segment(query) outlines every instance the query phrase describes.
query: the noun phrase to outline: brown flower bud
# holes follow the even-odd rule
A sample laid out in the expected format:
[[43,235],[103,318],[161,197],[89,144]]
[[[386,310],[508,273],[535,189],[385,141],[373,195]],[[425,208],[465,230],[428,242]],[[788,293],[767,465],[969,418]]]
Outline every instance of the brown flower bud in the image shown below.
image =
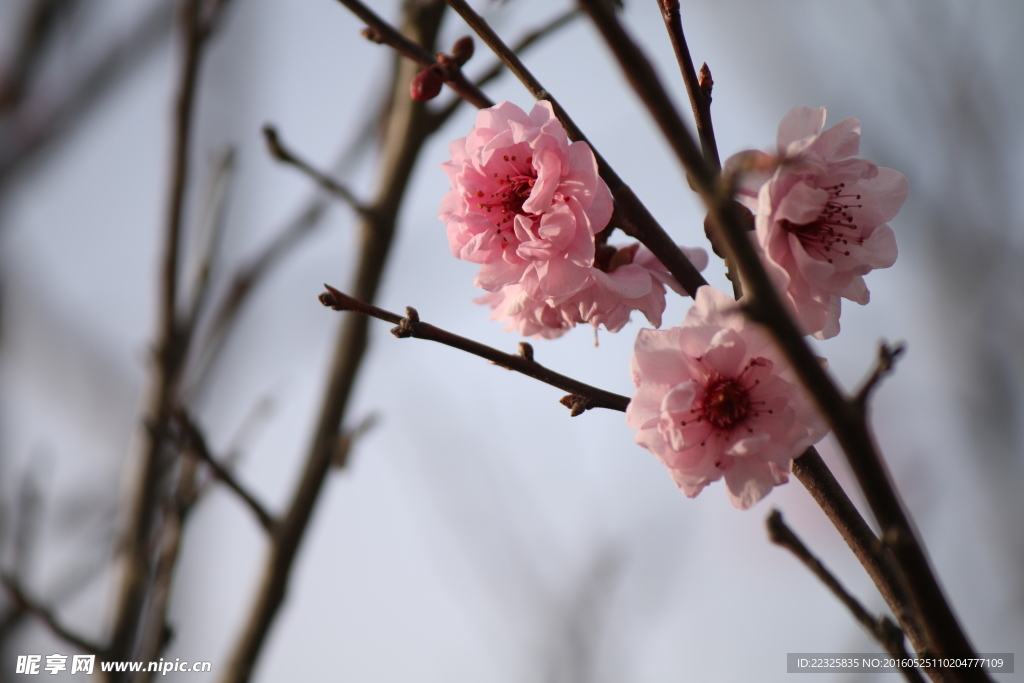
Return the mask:
[[410,84],[410,95],[414,100],[423,101],[431,100],[439,94],[443,83],[443,79],[439,71],[436,67],[432,66],[418,73],[413,79]]

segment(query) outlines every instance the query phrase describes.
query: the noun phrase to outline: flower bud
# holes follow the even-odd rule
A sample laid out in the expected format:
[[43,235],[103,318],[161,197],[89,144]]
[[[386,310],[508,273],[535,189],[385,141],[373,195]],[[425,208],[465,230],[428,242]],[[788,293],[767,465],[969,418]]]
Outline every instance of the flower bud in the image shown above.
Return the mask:
[[439,94],[443,83],[443,79],[438,69],[432,66],[418,73],[413,79],[410,84],[410,95],[414,100],[421,101],[429,101]]
[[465,65],[474,53],[474,42],[472,37],[467,35],[459,39],[454,45],[451,52],[451,57],[461,66]]

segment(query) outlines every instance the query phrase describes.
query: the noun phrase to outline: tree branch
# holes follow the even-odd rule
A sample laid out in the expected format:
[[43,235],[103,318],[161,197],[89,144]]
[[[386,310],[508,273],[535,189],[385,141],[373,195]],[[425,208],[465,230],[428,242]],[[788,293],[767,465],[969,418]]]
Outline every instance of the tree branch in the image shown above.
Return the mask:
[[651,249],[688,293],[693,297],[698,287],[708,284],[667,233],[571,119],[566,111],[525,66],[515,53],[506,45],[481,16],[474,11],[464,0],[447,0],[449,4],[484,41],[517,77],[537,100],[548,100],[571,140],[584,141],[591,147],[598,164],[600,174],[608,186],[615,200],[615,209],[611,224],[621,228],[627,234],[637,239]]
[[364,215],[368,210],[359,199],[355,197],[348,188],[315,168],[284,145],[275,127],[269,124],[263,127],[263,133],[269,150],[272,156],[284,163],[294,166],[309,177],[320,186],[345,202],[359,214]]
[[398,325],[391,332],[398,338],[413,337],[432,341],[455,348],[488,360],[497,365],[520,373],[570,393],[570,397],[585,398],[585,405],[576,400],[566,403],[573,411],[574,416],[590,408],[606,408],[624,412],[630,400],[626,397],[596,388],[550,370],[533,360],[532,347],[525,343],[521,346],[519,355],[508,354],[483,344],[460,336],[420,321],[414,308],[409,307],[405,317],[368,304],[326,285],[327,291],[321,294],[319,299],[322,304],[341,311],[350,311]]
[[[358,0],[338,0],[341,4],[367,24],[367,28],[362,35],[373,42],[389,46],[401,55],[411,60],[424,69],[440,64],[434,54],[415,41],[408,38],[389,24]],[[463,99],[479,108],[490,107],[494,104],[481,90],[464,76],[457,64],[444,64],[442,72],[446,83]]]
[[[289,504],[279,520],[263,570],[262,576],[242,633],[232,647],[229,663],[222,679],[223,683],[241,683],[250,679],[258,656],[282,603],[299,548],[337,451],[339,434],[368,342],[368,320],[361,316],[351,316],[344,321],[335,344],[335,350],[316,427],[307,453],[304,468]],[[409,84],[419,69],[416,63],[400,60],[392,87],[392,104],[385,119],[378,191],[360,225],[361,244],[353,290],[358,298],[369,302],[375,298],[396,228],[397,214],[418,154],[431,131],[429,114],[423,104],[409,98]],[[405,4],[403,30],[413,44],[434,45],[444,5],[435,0],[413,0]]]
[[[774,508],[766,520],[770,541],[791,551],[807,568],[819,578],[847,608],[853,616],[882,646],[891,655],[900,662],[909,657],[903,643],[904,634],[897,625],[885,616],[873,617],[841,584],[811,552],[790,528],[785,523],[780,512]],[[916,667],[908,666],[899,666],[901,672],[910,683],[924,683],[924,679]]]
[[[703,157],[661,85],[650,63],[625,32],[618,20],[600,0],[580,0],[604,36],[634,88],[648,107],[690,177],[694,187],[707,204],[714,227],[726,245],[730,259],[740,268],[746,290],[744,310],[751,319],[767,327],[803,383],[820,407],[845,453],[862,490],[882,528],[882,537],[890,548],[926,634],[929,649],[936,654],[963,655],[974,652],[941,590],[895,491],[865,422],[855,403],[846,399],[819,363],[775,291],[735,209],[730,189],[722,186],[704,162]],[[990,678],[980,670],[957,671],[962,681],[986,681]]]
[[696,71],[684,34],[681,20],[679,0],[657,0],[676,56],[689,98],[694,117],[704,159],[709,169],[714,173],[720,172],[721,166],[710,110],[713,81],[706,63],[702,65],[699,77]]
[[14,578],[0,572],[0,581],[7,591],[13,603],[21,610],[31,614],[44,623],[54,635],[84,652],[94,654],[102,658],[106,656],[102,647],[81,637],[65,628],[50,611],[27,596]]
[[182,432],[181,436],[184,446],[201,461],[209,467],[214,477],[225,485],[240,498],[253,513],[262,527],[269,533],[273,533],[276,526],[276,520],[248,489],[241,484],[230,471],[223,466],[212,454],[203,433],[189,415],[183,410],[178,410],[175,415],[175,420]]

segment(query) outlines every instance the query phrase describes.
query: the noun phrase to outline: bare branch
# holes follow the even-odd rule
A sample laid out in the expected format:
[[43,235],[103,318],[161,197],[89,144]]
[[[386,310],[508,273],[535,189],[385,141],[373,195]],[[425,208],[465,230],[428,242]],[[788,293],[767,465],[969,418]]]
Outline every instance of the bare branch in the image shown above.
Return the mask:
[[75,85],[54,102],[22,107],[26,111],[11,117],[7,123],[10,129],[5,132],[6,149],[0,159],[0,186],[4,185],[14,172],[49,146],[56,142],[118,83],[169,35],[176,0],[160,0],[124,35],[110,41],[110,47],[89,66]]
[[359,199],[354,196],[348,188],[312,166],[284,145],[275,127],[269,124],[264,126],[263,133],[270,153],[277,159],[284,163],[292,165],[304,173],[325,189],[344,201],[359,214],[365,214],[368,210]]
[[625,412],[630,398],[599,389],[547,369],[532,359],[532,347],[530,353],[509,354],[420,321],[412,308],[407,309],[408,316],[404,317],[358,300],[326,285],[327,291],[320,295],[321,303],[336,310],[349,311],[375,318],[398,325],[391,331],[398,338],[413,337],[437,342],[486,359],[499,366],[525,375],[568,392],[583,400],[564,404],[571,408],[573,417],[590,408],[606,408]]
[[14,578],[0,572],[0,580],[12,601],[20,610],[30,613],[44,623],[54,635],[81,650],[105,658],[105,653],[103,648],[72,632],[65,628],[49,610],[27,596]]
[[868,400],[882,379],[893,371],[897,360],[905,351],[905,345],[899,342],[892,346],[883,341],[879,345],[876,365],[872,373],[855,395],[853,400],[862,412],[866,411]]
[[[186,0],[181,9],[182,62],[175,109],[168,212],[165,226],[158,310],[159,320],[151,392],[145,412],[146,436],[137,486],[129,513],[130,523],[125,540],[124,569],[117,599],[110,649],[112,660],[132,660],[139,629],[143,625],[150,590],[153,586],[153,539],[157,534],[158,512],[163,500],[161,485],[167,474],[169,425],[172,409],[178,402],[183,370],[192,339],[192,329],[186,327],[179,313],[180,252],[184,225],[186,187],[189,179],[189,156],[200,67],[204,50],[226,3],[221,1],[205,8],[202,0]],[[162,606],[157,605],[149,620],[163,619]]]
[[[904,635],[901,629],[886,616],[873,617],[841,584],[785,523],[778,509],[773,509],[766,521],[770,539],[774,543],[788,549],[830,589],[833,593],[847,608],[858,622],[881,644],[884,649],[901,662],[908,658],[908,654],[903,643]],[[908,666],[899,666],[901,672],[910,683],[924,683],[924,679],[916,667]]]
[[679,0],[657,0],[677,58],[693,112],[704,158],[707,165],[714,174],[722,170],[710,110],[713,82],[707,63],[703,64],[698,77],[684,34],[681,19]]
[[235,493],[250,509],[256,517],[262,527],[269,533],[273,533],[276,525],[276,520],[256,498],[212,455],[204,435],[198,426],[183,409],[175,412],[175,420],[178,426],[182,431],[181,437],[187,450],[208,466],[216,479],[220,481]]

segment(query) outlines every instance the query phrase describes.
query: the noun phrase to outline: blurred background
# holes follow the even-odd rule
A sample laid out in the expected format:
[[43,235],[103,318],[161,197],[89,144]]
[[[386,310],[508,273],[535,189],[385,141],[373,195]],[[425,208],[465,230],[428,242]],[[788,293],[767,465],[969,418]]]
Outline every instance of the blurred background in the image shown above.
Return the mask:
[[[371,415],[376,422],[353,446],[348,468],[331,475],[301,549],[284,606],[256,668],[255,680],[590,683],[786,679],[786,652],[879,652],[838,601],[791,556],[768,542],[763,520],[774,506],[854,594],[877,613],[885,606],[835,531],[797,481],[779,488],[749,512],[733,510],[720,483],[687,500],[651,454],[635,445],[621,413],[593,411],[570,420],[556,390],[429,341],[395,340],[379,322],[349,410],[352,425]],[[863,122],[862,155],[909,177],[911,195],[893,225],[901,252],[895,267],[869,275],[870,306],[845,305],[840,337],[817,345],[842,383],[852,389],[869,372],[878,340],[905,340],[908,352],[873,404],[877,438],[950,598],[979,652],[1013,652],[1024,639],[1024,496],[1024,352],[1024,223],[1016,205],[1024,179],[1023,4],[1009,2],[725,0],[682,4],[683,20],[694,60],[709,63],[715,82],[713,112],[721,155],[774,145],[777,123],[794,105],[826,106],[831,124],[852,115]],[[118,512],[137,476],[141,406],[148,387],[180,47],[168,0],[63,1],[43,59],[26,87],[0,102],[0,564],[76,632],[98,641],[107,636],[115,588],[110,569]],[[374,125],[393,62],[388,49],[360,38],[361,23],[333,0],[238,0],[229,6],[202,68],[186,218],[193,229],[224,217],[214,293],[224,293],[234,273],[320,196],[310,180],[268,156],[259,128],[272,122],[290,146],[367,197],[376,185]],[[340,316],[317,303],[324,281],[344,290],[352,278],[356,241],[353,210],[333,201],[301,243],[260,283],[191,404],[215,453],[237,452],[236,476],[275,512],[289,501],[307,449]],[[699,201],[588,20],[580,17],[525,54],[523,59],[679,243],[705,247]],[[267,547],[262,531],[232,492],[214,484],[187,520],[169,608],[175,636],[163,658],[211,661],[215,680],[246,617]],[[451,140],[466,134],[475,116],[468,104],[425,147],[414,175],[378,304],[396,312],[412,304],[428,322],[512,352],[519,340],[473,303],[475,265],[452,259],[437,211],[448,181],[439,169]],[[533,343],[540,363],[597,386],[630,395],[629,361],[639,315],[617,335],[578,328],[560,340]],[[74,653],[35,619],[21,618],[0,597],[0,680],[13,679],[17,654]],[[685,111],[689,108],[655,1],[626,0],[625,19]],[[509,42],[568,10],[568,2],[511,0],[477,6]],[[0,3],[0,74],[14,72],[37,0]],[[507,74],[485,88],[492,99],[532,107],[530,96]],[[845,465],[828,438],[819,450],[859,502]],[[442,24],[442,47],[470,31],[452,14]],[[479,74],[494,61],[480,44],[466,71]],[[679,324],[690,302],[670,299],[666,325]],[[723,264],[712,257],[708,279],[724,289]],[[398,3],[374,2],[376,12],[395,20]],[[195,238],[186,245],[185,272],[197,265]]]

